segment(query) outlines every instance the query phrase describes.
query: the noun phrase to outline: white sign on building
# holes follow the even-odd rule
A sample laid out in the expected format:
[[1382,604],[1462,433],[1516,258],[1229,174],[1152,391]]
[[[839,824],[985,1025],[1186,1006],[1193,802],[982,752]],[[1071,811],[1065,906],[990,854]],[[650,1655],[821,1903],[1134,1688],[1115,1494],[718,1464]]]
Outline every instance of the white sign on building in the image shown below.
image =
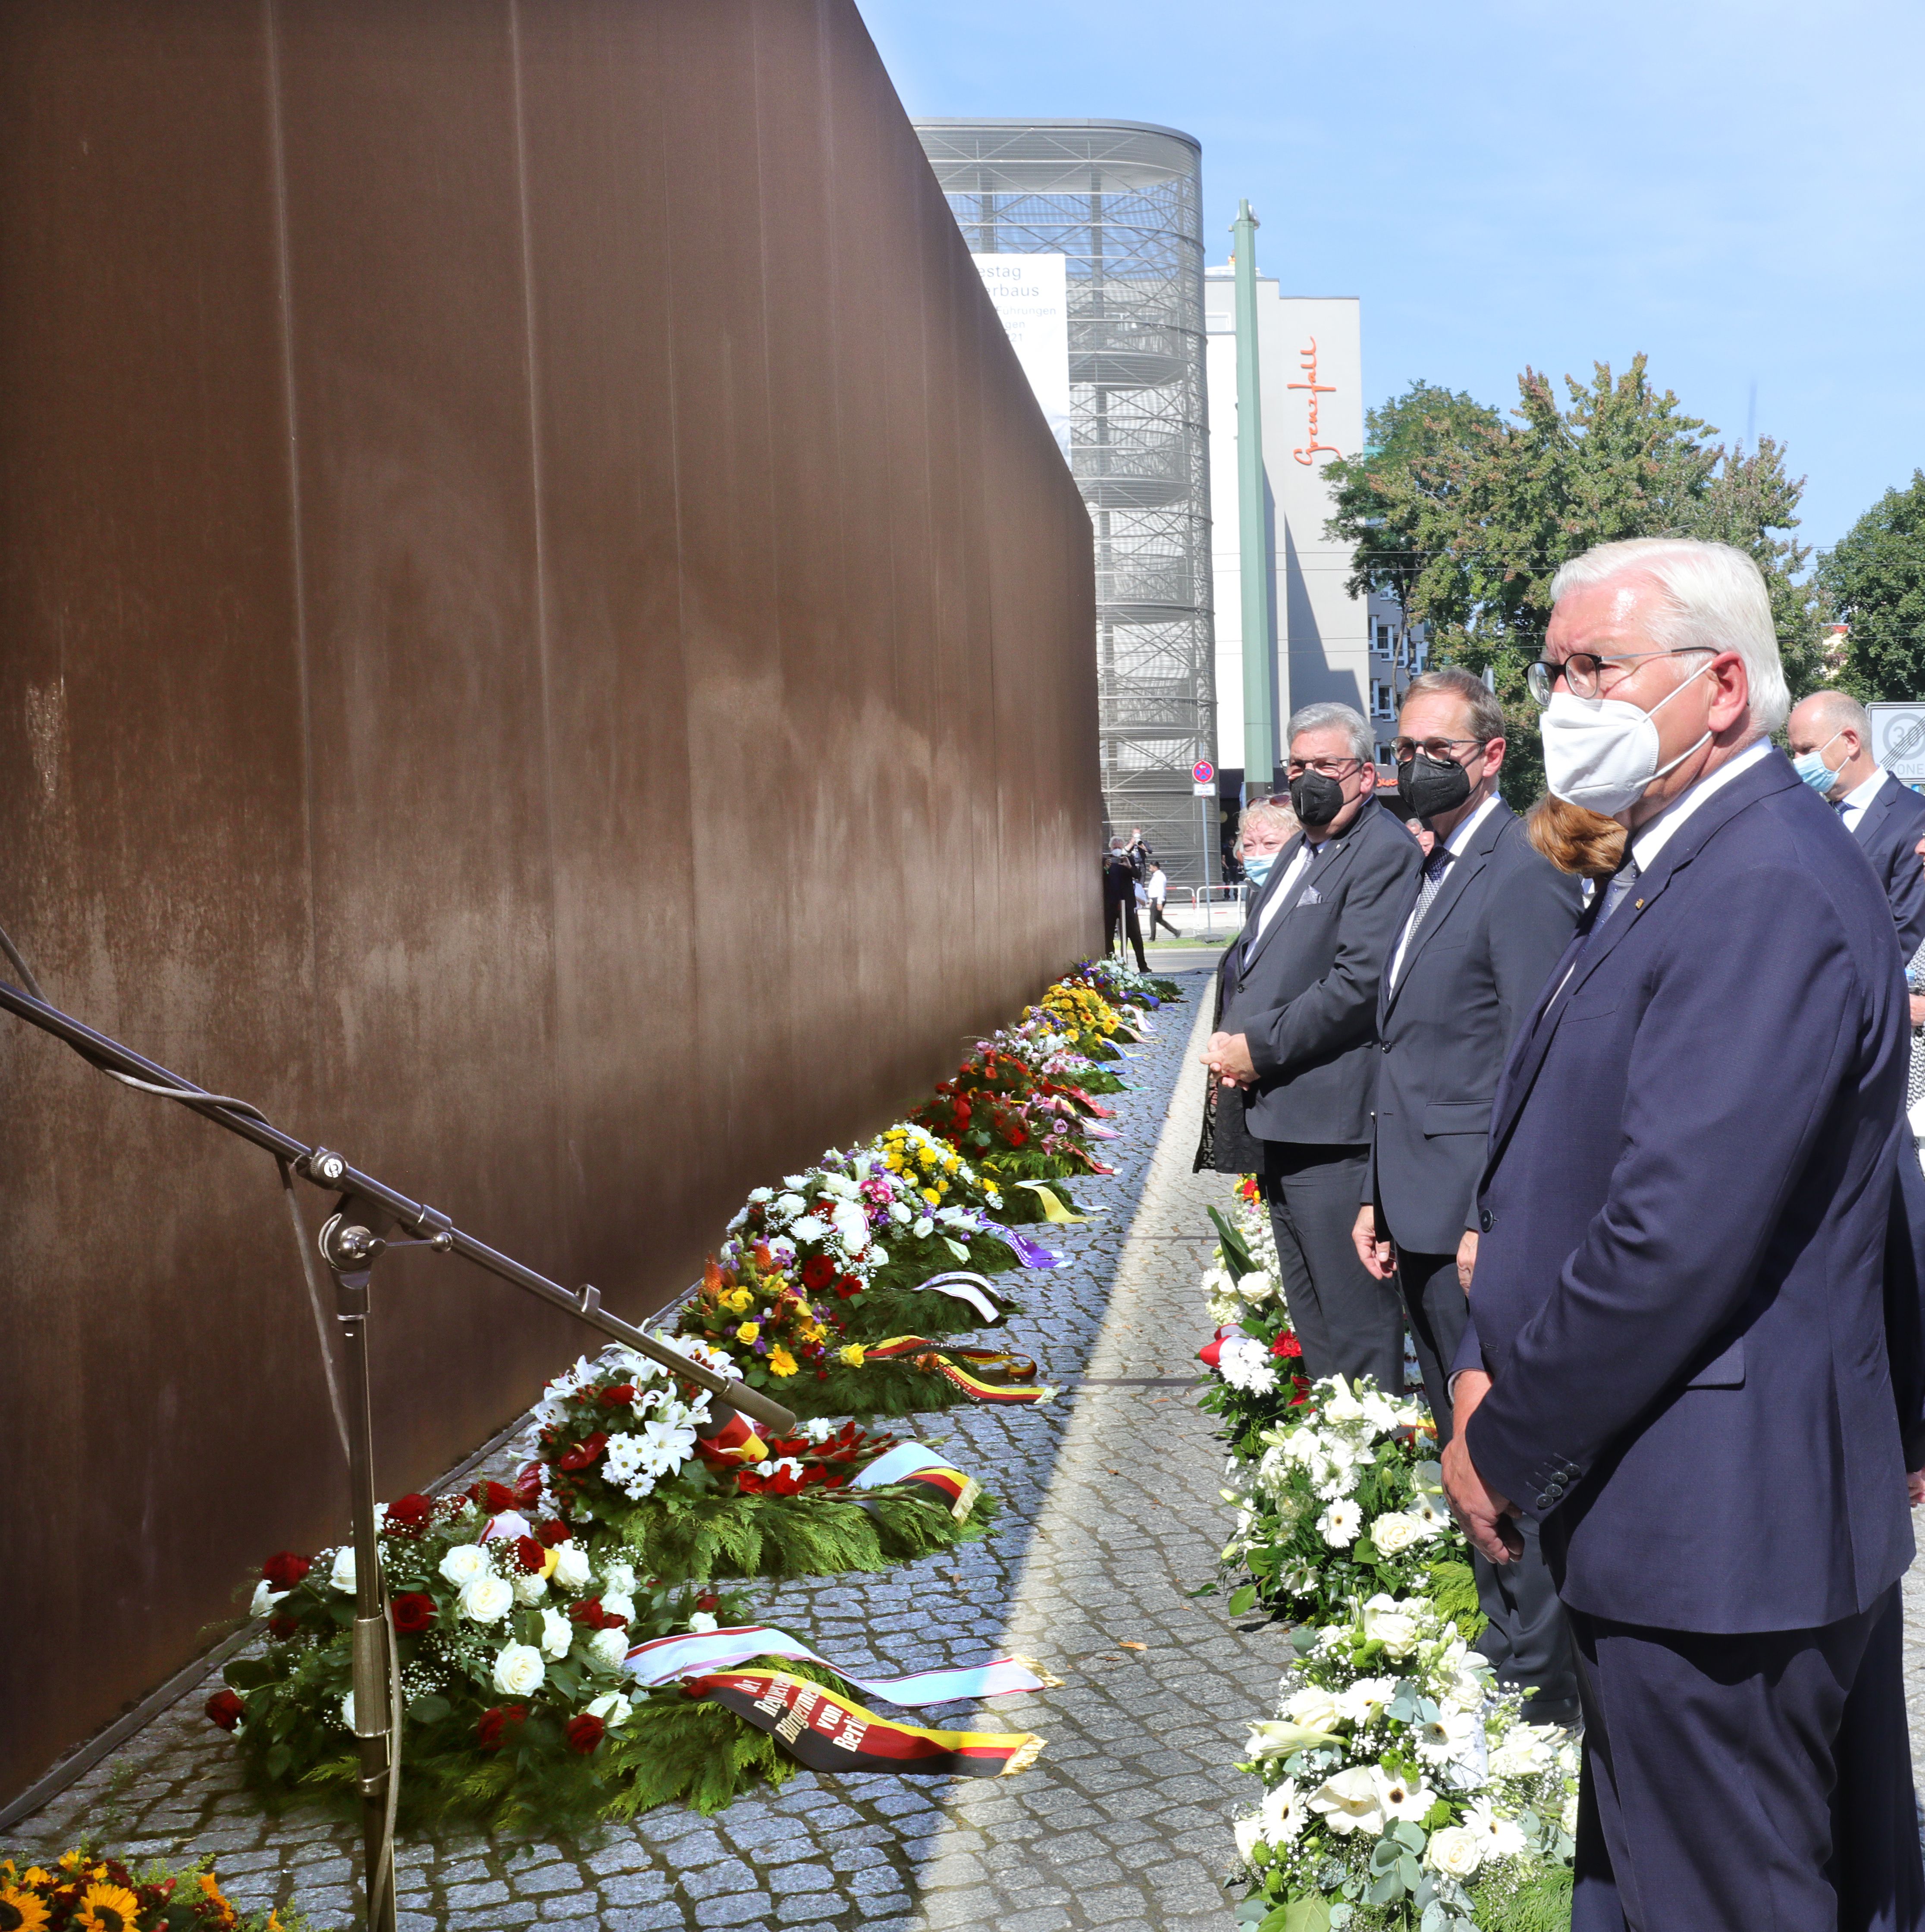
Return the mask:
[[[1258,274],[1257,301],[1263,444],[1269,515],[1268,556],[1275,625],[1273,709],[1279,739],[1289,712],[1312,702],[1333,700],[1349,704],[1372,719],[1381,740],[1394,728],[1371,657],[1372,628],[1366,600],[1345,589],[1352,562],[1349,548],[1325,536],[1335,496],[1325,472],[1335,458],[1359,455],[1363,446],[1360,304],[1355,298],[1285,297],[1276,279]],[[1234,767],[1243,763],[1243,689],[1234,291],[1231,270],[1213,267],[1206,272],[1205,292],[1218,697],[1219,761]]]
[[1050,428],[1067,459],[1070,442],[1070,396],[1066,257],[1059,254],[982,254],[973,258]]

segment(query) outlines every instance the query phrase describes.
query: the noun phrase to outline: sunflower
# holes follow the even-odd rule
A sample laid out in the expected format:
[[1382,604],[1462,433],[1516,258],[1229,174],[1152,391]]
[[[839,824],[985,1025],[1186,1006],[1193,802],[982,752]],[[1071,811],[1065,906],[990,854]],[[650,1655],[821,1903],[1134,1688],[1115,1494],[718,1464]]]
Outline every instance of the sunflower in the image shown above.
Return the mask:
[[0,1932],[40,1932],[50,1923],[47,1903],[15,1885],[0,1883]]
[[97,1882],[89,1885],[79,1901],[72,1924],[75,1932],[134,1932],[140,1906],[136,1894],[127,1888],[112,1882]]

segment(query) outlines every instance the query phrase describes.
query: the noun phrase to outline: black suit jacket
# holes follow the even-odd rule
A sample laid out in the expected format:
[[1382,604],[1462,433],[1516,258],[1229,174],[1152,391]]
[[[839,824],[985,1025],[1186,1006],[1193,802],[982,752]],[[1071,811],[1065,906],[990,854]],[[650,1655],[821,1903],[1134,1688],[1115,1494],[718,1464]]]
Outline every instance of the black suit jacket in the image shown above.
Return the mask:
[[[1492,1100],[1510,1042],[1570,940],[1582,906],[1578,880],[1559,872],[1528,844],[1522,821],[1498,800],[1452,862],[1408,950],[1394,986],[1387,958],[1380,998],[1371,1195],[1394,1241],[1407,1252],[1450,1254],[1474,1219],[1475,1196],[1485,1158]],[[1421,878],[1403,899],[1398,936],[1416,902]]]
[[1423,859],[1414,838],[1372,799],[1340,836],[1325,841],[1285,904],[1259,934],[1258,926],[1305,842],[1300,835],[1279,854],[1262,891],[1251,906],[1225,999],[1222,1030],[1245,1035],[1258,1081],[1243,1094],[1249,1131],[1263,1142],[1358,1145],[1368,1144],[1377,1054],[1375,1022],[1379,983]]
[[1925,867],[1915,851],[1919,838],[1925,835],[1925,798],[1894,778],[1889,778],[1853,827],[1853,836],[1869,860],[1891,905],[1903,958],[1908,964],[1925,939]]

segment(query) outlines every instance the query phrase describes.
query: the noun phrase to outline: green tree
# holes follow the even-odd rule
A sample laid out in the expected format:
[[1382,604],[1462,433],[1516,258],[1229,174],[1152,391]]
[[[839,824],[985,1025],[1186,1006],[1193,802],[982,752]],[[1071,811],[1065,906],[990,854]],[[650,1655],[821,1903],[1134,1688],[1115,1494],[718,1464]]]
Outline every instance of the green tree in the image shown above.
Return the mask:
[[1838,680],[1862,699],[1910,700],[1925,695],[1925,471],[1916,470],[1907,489],[1891,489],[1858,520],[1815,573],[1827,617],[1849,624],[1846,662]]
[[1709,440],[1717,432],[1650,384],[1642,354],[1619,376],[1600,363],[1588,386],[1565,377],[1567,406],[1561,406],[1550,378],[1527,368],[1510,422],[1465,396],[1420,383],[1370,416],[1372,448],[1361,459],[1330,466],[1339,494],[1328,533],[1353,545],[1352,592],[1374,590],[1400,598],[1409,618],[1428,626],[1434,661],[1490,673],[1510,727],[1504,790],[1513,806],[1527,806],[1543,789],[1536,710],[1525,691],[1525,668],[1540,653],[1550,610],[1549,584],[1562,562],[1601,542],[1669,534],[1726,541],[1754,556],[1765,572],[1793,690],[1810,688],[1822,676],[1813,593],[1795,581],[1810,554],[1790,537],[1804,482],[1786,474],[1783,447],[1765,438],[1749,454]]

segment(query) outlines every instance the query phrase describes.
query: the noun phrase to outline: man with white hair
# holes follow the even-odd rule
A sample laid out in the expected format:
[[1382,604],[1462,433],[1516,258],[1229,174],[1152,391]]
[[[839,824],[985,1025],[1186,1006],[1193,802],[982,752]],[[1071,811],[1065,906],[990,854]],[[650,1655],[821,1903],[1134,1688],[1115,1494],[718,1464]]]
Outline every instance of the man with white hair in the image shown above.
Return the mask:
[[1826,689],[1809,694],[1791,712],[1786,736],[1798,776],[1830,802],[1873,868],[1891,906],[1902,956],[1909,962],[1925,940],[1925,870],[1917,862],[1915,848],[1925,830],[1925,800],[1879,765],[1874,757],[1870,717],[1863,705],[1843,691]]
[[1912,1556],[1906,1474],[1925,1459],[1925,1363],[1920,1349],[1920,1172],[1903,1119],[1908,1014],[1888,907],[1843,824],[1766,740],[1789,710],[1767,592],[1754,562],[1728,546],[1663,539],[1603,545],[1558,572],[1543,660],[1530,668],[1552,790],[1625,825],[1627,856],[1557,964],[1507,1058],[1474,1217],[1480,1233],[1444,1478],[1466,1531],[1495,1562],[1520,1546],[1515,1515],[1534,1516],[1575,1639],[1585,1722],[1573,1932],[1755,1932],[1759,1927],[1918,1932],[1925,1906],[1903,1703],[1897,1582]]

